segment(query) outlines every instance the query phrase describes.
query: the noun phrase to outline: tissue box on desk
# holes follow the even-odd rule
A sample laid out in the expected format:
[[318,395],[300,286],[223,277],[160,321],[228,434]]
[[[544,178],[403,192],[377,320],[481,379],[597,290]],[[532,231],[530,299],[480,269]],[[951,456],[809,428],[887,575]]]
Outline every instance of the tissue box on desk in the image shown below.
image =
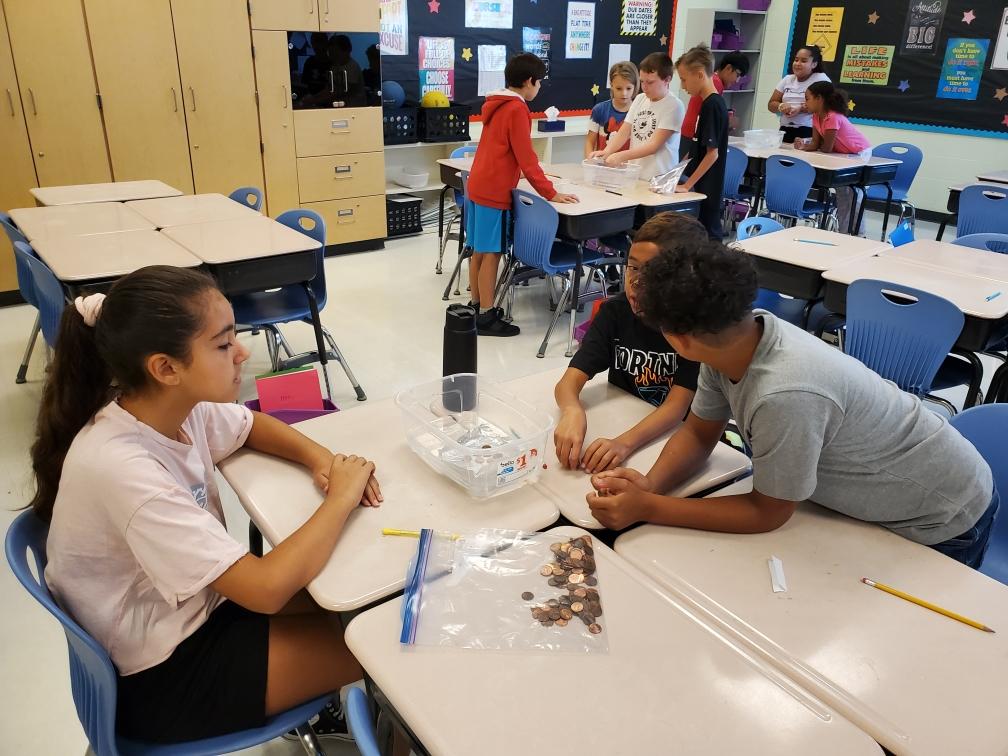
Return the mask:
[[541,119],[537,121],[537,130],[541,132],[561,132],[565,131],[565,121],[559,120],[553,121],[543,120]]

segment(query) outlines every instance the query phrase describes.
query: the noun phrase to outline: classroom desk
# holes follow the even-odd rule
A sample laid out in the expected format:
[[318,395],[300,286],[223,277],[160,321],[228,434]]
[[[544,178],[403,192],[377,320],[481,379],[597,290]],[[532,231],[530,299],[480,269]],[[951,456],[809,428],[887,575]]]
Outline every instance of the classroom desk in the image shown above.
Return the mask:
[[[654,408],[647,403],[610,384],[605,371],[592,379],[582,391],[581,398],[587,412],[588,428],[584,449],[597,437],[615,437],[652,412]],[[577,526],[590,529],[604,528],[592,515],[584,496],[592,490],[588,473],[562,468],[557,459],[554,445],[551,438],[544,461],[547,465],[536,485],[548,492],[556,500],[562,514]],[[669,493],[686,498],[749,474],[752,465],[748,456],[720,442],[701,470]],[[567,368],[561,368],[510,381],[507,389],[519,396],[540,398],[539,404],[556,415],[556,409],[551,399],[554,387]],[[625,465],[646,473],[657,459],[668,437],[657,439],[639,450],[626,461]]]
[[[357,508],[351,515],[328,563],[307,588],[319,605],[333,611],[347,611],[363,607],[403,589],[408,563],[416,549],[416,539],[380,535],[382,528],[417,529],[425,527],[440,529],[494,528],[535,531],[553,524],[559,515],[556,505],[532,485],[486,500],[474,500],[462,488],[429,467],[407,445],[398,408],[391,398],[297,424],[299,430],[323,445],[339,452],[361,454],[374,462],[385,500],[380,508]],[[259,530],[274,544],[286,538],[313,514],[322,498],[308,472],[297,464],[243,449],[222,462],[219,467]]]
[[[1003,697],[1008,661],[1008,587],[931,550],[875,525],[854,520],[811,504],[802,504],[785,526],[762,534],[728,534],[646,525],[622,535],[615,543],[616,551],[662,585],[671,597],[688,601],[716,627],[748,636],[752,655],[766,661],[897,754],[1004,754],[1008,736]],[[997,633],[987,634],[860,583],[865,575],[989,624]],[[767,561],[772,554],[782,560],[788,591],[772,593]]]
[[174,241],[152,229],[69,236],[48,236],[33,242],[33,249],[62,283],[71,284],[117,278],[148,265],[167,265],[190,268],[200,266],[203,262]]
[[224,195],[215,193],[200,194],[132,201],[125,204],[159,228],[244,218],[262,215],[243,203],[237,202]]
[[100,202],[122,202],[134,200],[179,196],[183,192],[157,180],[141,180],[73,185],[56,186],[33,188],[29,190],[40,206],[52,206],[93,203]]
[[[499,652],[449,648],[417,647],[406,650],[399,644],[401,600],[388,601],[353,618],[346,630],[347,645],[420,744],[414,750],[441,756],[509,756],[515,753],[555,756],[594,754],[807,754],[847,756],[882,753],[874,741],[827,706],[802,691],[771,664],[750,658],[733,640],[710,631],[683,602],[673,598],[624,559],[596,540],[594,544],[608,653]],[[582,535],[584,531],[566,526],[549,531],[560,537]]]
[[732,247],[743,250],[751,256],[757,272],[760,286],[794,297],[809,300],[819,298],[822,294],[824,271],[879,253],[889,245],[881,242],[815,228],[797,226],[732,242]]
[[1004,170],[992,171],[976,175],[979,182],[990,182],[1008,184],[1008,169]]
[[117,202],[45,207],[17,208],[9,210],[10,216],[32,244],[39,240],[61,236],[80,236],[88,234],[151,229],[155,227],[146,219],[123,204]]
[[959,273],[1002,283],[1005,288],[1005,295],[1008,295],[1008,255],[932,240],[917,240],[895,248],[886,246],[879,254],[884,257],[891,257],[938,270]]

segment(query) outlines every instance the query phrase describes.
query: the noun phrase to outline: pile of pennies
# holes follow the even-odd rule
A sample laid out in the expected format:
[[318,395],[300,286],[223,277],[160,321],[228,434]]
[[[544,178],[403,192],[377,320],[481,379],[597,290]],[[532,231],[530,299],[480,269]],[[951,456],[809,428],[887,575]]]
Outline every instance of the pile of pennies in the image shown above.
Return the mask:
[[[591,634],[600,634],[603,628],[596,620],[603,614],[595,575],[596,567],[590,536],[580,536],[564,542],[559,542],[549,545],[555,560],[540,569],[540,575],[548,578],[549,585],[568,592],[531,607],[532,618],[545,627],[559,626],[564,627],[575,618],[583,622]],[[532,601],[535,597],[533,593],[526,591],[520,595],[524,601]]]

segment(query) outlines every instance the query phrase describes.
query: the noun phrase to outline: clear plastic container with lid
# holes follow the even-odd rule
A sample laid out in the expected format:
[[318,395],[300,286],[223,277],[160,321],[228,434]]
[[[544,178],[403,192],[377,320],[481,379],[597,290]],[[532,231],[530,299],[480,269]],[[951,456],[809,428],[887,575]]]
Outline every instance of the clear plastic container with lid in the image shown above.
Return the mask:
[[784,132],[778,129],[756,129],[744,131],[744,138],[746,146],[753,149],[768,148],[773,149],[781,146],[784,136]]
[[604,188],[618,189],[628,186],[639,179],[642,167],[639,162],[629,161],[620,166],[608,166],[602,160],[589,158],[583,161],[583,180],[585,184],[597,186]]
[[394,399],[400,411],[408,444],[430,467],[459,484],[475,497],[484,498],[499,495],[536,480],[544,463],[546,447],[554,422],[552,415],[507,392],[498,383],[474,374],[455,374],[399,392]]

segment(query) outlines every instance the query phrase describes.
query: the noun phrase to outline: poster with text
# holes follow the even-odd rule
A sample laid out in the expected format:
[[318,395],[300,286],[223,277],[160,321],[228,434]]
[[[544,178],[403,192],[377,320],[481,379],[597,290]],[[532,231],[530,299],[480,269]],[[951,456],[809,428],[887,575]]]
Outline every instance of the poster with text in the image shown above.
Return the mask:
[[846,45],[839,82],[845,84],[856,84],[878,86],[888,85],[895,45],[862,45]]
[[522,32],[522,48],[524,52],[534,54],[542,60],[546,68],[546,74],[544,78],[549,79],[551,42],[551,28],[545,27],[523,27]]
[[381,55],[408,55],[408,23],[407,0],[380,0],[381,15],[380,30],[380,47]]
[[590,2],[569,2],[567,10],[566,57],[570,59],[592,59],[595,17],[595,4]]
[[488,93],[505,88],[505,69],[507,61],[507,49],[505,45],[479,45],[477,50],[478,56],[478,75],[477,92],[479,96],[486,96]]
[[987,56],[989,40],[981,39],[952,38],[948,40],[936,96],[943,99],[977,100],[980,82]]
[[450,100],[454,100],[454,63],[455,59],[454,44],[454,38],[434,37],[419,37],[418,60],[420,87],[420,97],[431,91],[442,91]]
[[995,49],[990,66],[992,70],[1004,70],[1008,69],[1008,6],[1003,11],[1002,17],[996,39]]
[[469,28],[486,28],[509,29],[513,28],[513,0],[465,0],[465,26]]
[[652,35],[656,34],[657,18],[657,0],[622,0],[621,23],[620,35]]
[[939,44],[939,36],[947,5],[947,0],[912,0],[907,15],[900,51],[901,55],[935,55]]
[[810,16],[806,44],[818,46],[822,52],[823,60],[831,62],[836,60],[838,44],[844,11],[844,7],[813,7],[810,12]]

